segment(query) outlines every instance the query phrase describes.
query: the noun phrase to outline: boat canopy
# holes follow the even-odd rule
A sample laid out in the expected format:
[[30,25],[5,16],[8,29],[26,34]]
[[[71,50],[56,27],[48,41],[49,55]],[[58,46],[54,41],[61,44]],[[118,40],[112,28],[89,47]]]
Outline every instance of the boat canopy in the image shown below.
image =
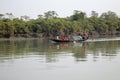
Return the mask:
[[81,36],[72,36],[74,40],[83,40],[83,37]]

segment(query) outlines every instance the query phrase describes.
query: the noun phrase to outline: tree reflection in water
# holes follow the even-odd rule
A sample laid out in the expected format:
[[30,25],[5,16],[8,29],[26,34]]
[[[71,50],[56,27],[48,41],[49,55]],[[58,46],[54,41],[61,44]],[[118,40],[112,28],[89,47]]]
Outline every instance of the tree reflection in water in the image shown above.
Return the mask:
[[95,61],[99,60],[100,57],[104,59],[114,59],[115,55],[116,57],[119,52],[117,51],[120,51],[120,41],[112,41],[96,42],[86,42],[70,43],[51,43],[47,41],[42,41],[38,39],[34,39],[36,40],[21,40],[15,41],[17,40],[11,41],[10,40],[4,41],[0,41],[0,60],[13,59],[17,57],[18,58],[22,58],[26,56],[27,55],[36,55],[45,56],[43,57],[47,59],[45,60],[51,62],[56,60],[59,56],[63,54],[67,55],[68,54],[72,54],[72,57],[74,57],[76,61],[87,61],[89,56],[90,56],[94,59],[92,60]]
[[118,56],[116,55],[120,52],[118,52],[120,48],[120,42],[119,40],[117,41],[109,41],[95,42],[87,42],[73,43],[57,43],[53,44],[53,48],[54,47],[56,48],[58,52],[63,51],[65,51],[70,50],[71,52],[72,54],[73,52],[73,57],[75,57],[75,60],[78,61],[87,61],[88,59],[88,57],[92,57],[92,60],[95,61],[99,60],[100,58],[107,59],[109,60],[114,59],[115,56]]

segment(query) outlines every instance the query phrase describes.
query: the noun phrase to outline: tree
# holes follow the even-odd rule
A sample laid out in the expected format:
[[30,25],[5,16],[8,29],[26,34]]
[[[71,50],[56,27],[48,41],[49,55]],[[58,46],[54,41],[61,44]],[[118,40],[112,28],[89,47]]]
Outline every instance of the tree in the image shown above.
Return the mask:
[[15,16],[11,13],[6,13],[6,15],[7,15],[9,19],[13,19],[14,17]]
[[58,15],[55,11],[47,11],[49,12],[45,12],[44,15],[45,18],[48,19],[56,18]]
[[103,13],[102,14],[100,17],[100,18],[104,18],[108,20],[110,19],[115,20],[113,19],[118,19],[118,15],[114,12],[110,11]]
[[3,37],[9,38],[10,37],[14,35],[14,28],[13,21],[9,19],[5,19],[1,21],[0,22],[0,36]]
[[75,10],[74,9],[74,13],[71,17],[71,20],[74,21],[79,21],[77,20],[82,21],[86,18],[86,13],[81,11]]
[[43,15],[39,14],[41,15],[38,15],[38,18],[43,18]]
[[0,14],[0,19],[2,19],[4,15],[5,14]]
[[97,18],[98,17],[98,13],[96,11],[92,11],[91,13],[91,17],[93,17]]
[[20,17],[22,18],[21,19],[25,20],[26,21],[27,21],[31,18],[29,16],[25,15]]

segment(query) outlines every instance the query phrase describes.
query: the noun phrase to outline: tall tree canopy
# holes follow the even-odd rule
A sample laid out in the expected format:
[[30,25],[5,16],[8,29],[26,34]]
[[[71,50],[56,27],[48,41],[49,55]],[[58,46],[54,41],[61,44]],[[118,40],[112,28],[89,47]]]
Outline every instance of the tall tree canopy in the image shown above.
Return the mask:
[[[92,11],[90,17],[87,17],[86,13],[78,10],[74,10],[73,13],[74,14],[68,17],[64,18],[62,18],[58,17],[58,14],[54,11],[48,11],[43,14],[44,15],[39,14],[37,19],[30,19],[30,17],[25,15],[20,18],[15,18],[12,13],[0,14],[0,37],[10,37],[14,36],[18,34],[26,34],[30,36],[32,35],[30,34],[37,34],[41,33],[47,36],[50,35],[56,35],[58,33],[62,33],[69,34],[80,31],[95,31],[101,34],[102,33],[110,34],[114,34],[116,32],[120,32],[120,19],[118,15],[114,12],[111,11],[105,12],[100,15],[95,11]],[[4,16],[8,16],[7,18]]]

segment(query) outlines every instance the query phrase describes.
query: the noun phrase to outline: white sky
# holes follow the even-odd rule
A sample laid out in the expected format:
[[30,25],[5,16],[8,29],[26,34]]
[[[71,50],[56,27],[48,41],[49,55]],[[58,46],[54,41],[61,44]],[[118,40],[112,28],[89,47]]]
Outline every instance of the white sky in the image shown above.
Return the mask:
[[30,16],[30,18],[37,18],[37,15],[42,14],[43,16],[44,12],[51,11],[56,11],[60,18],[61,17],[66,17],[72,15],[74,10],[79,10],[87,13],[88,17],[90,15],[91,11],[95,11],[99,13],[100,14],[104,12],[110,11],[109,10],[114,12],[118,14],[119,16],[120,12],[120,0],[0,0],[0,13],[2,14],[9,13],[13,13],[13,14],[15,17],[19,17],[25,15]]

